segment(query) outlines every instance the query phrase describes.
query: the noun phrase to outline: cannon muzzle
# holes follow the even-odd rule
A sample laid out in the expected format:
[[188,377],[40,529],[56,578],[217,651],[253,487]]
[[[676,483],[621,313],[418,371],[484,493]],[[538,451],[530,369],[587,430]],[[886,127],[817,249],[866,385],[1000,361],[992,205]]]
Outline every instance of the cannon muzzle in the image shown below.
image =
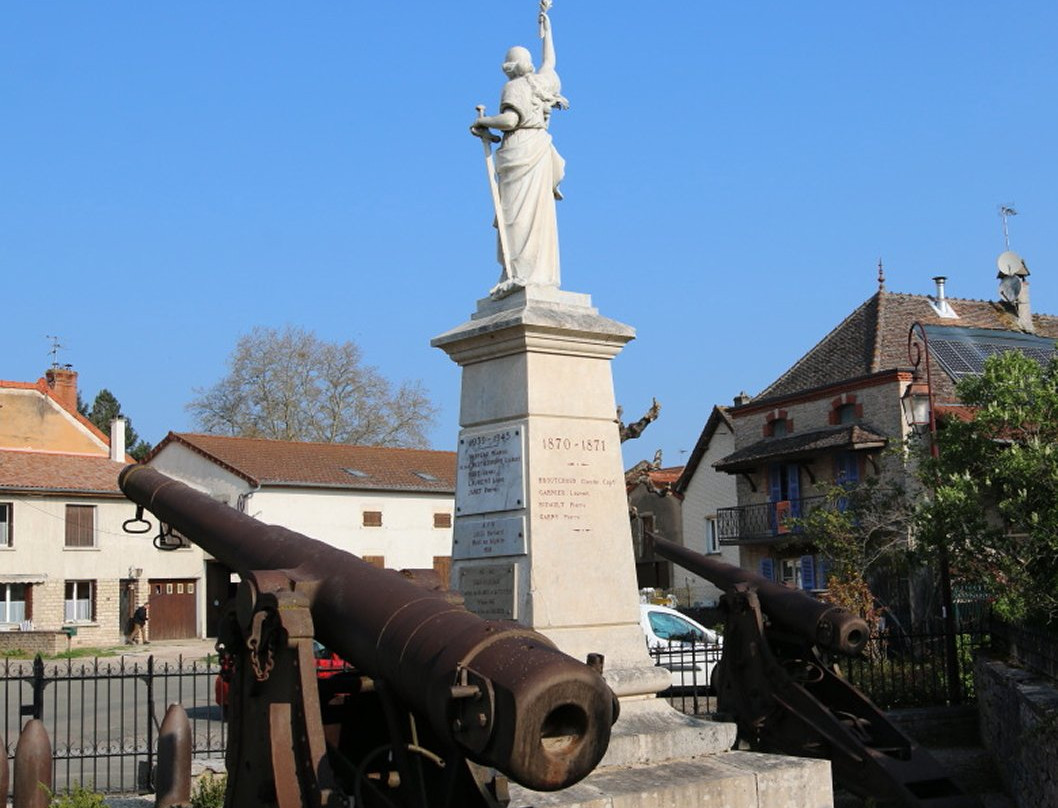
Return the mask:
[[746,584],[756,589],[761,608],[773,624],[795,633],[818,646],[850,656],[857,655],[869,638],[869,631],[865,620],[838,606],[820,601],[799,590],[790,588],[738,567],[721,562],[659,537],[653,537],[654,549],[658,554],[707,579],[726,592],[731,592],[738,584]]
[[417,714],[425,716],[436,734],[462,750],[469,759],[496,769],[530,789],[548,791],[567,787],[587,775],[604,756],[617,710],[615,697],[598,672],[561,652],[545,636],[511,623],[485,620],[391,571],[377,569],[356,556],[283,527],[264,524],[147,466],[133,465],[123,469],[118,481],[125,495],[246,578],[252,578],[255,571],[281,570],[292,580],[309,582],[309,606],[316,637],[366,674],[383,682]]

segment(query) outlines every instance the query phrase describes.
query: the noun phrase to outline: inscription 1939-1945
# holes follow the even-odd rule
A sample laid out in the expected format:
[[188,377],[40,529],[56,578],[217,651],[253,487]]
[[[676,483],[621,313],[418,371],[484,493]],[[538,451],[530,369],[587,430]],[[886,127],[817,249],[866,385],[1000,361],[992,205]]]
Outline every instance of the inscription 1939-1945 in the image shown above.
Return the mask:
[[522,430],[516,426],[461,438],[458,450],[457,475],[457,513],[463,515],[510,510],[524,507],[523,438]]

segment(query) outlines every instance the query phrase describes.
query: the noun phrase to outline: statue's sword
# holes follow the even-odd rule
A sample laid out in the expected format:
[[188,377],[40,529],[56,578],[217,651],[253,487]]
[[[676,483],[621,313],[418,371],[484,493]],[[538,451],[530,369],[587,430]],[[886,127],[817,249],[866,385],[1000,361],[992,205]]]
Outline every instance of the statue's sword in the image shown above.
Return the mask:
[[[497,180],[491,143],[498,142],[502,139],[486,129],[481,138],[484,150],[488,177],[495,213],[504,276],[503,280],[509,280],[513,278],[509,261],[509,254],[506,228]],[[478,105],[476,109],[479,118],[484,117],[485,105]]]

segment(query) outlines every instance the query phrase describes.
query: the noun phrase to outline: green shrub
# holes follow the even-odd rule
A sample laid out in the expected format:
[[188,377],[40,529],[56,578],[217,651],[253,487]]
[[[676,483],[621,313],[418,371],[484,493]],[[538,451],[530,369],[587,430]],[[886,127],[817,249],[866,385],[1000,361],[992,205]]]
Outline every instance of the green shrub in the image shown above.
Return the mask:
[[193,790],[191,797],[191,808],[223,808],[226,788],[226,775],[215,776],[209,772],[199,778]]
[[58,794],[50,793],[50,808],[105,808],[104,795],[82,786],[76,783],[67,794]]

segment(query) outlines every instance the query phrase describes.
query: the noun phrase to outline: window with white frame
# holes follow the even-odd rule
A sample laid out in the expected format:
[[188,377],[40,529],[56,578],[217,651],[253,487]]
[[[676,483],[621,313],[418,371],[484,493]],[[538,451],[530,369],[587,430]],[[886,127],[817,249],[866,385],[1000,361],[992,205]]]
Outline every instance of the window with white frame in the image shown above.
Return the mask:
[[22,583],[6,583],[0,585],[0,623],[23,623],[26,619],[26,594],[28,586]]
[[801,567],[799,558],[788,558],[780,560],[779,570],[781,583],[798,589],[802,588],[801,579]]
[[93,620],[94,612],[94,588],[93,581],[65,581],[64,611],[64,622],[68,623],[77,622],[89,622]]
[[13,546],[13,507],[11,503],[0,502],[0,547],[9,547]]
[[717,529],[717,521],[716,517],[706,517],[705,522],[705,554],[716,554],[720,552]]

